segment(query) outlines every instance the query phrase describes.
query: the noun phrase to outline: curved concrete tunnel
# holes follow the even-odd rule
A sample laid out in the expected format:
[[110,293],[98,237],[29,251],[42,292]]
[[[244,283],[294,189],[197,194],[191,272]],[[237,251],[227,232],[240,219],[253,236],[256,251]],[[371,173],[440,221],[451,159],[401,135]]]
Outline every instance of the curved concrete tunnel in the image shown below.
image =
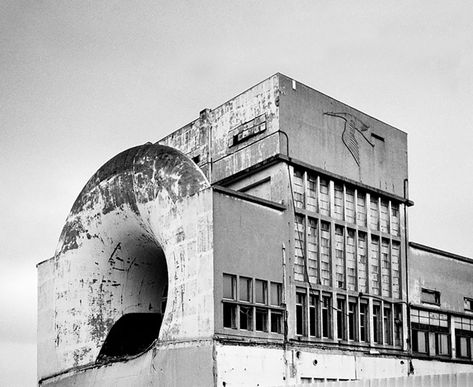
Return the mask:
[[187,337],[206,336],[211,330],[213,307],[208,307],[204,313],[193,309],[198,302],[212,305],[212,249],[211,233],[212,219],[210,184],[200,169],[182,153],[170,147],[154,144],[146,144],[123,152],[113,158],[98,170],[85,186],[75,202],[63,228],[55,255],[51,260],[44,292],[49,293],[50,305],[39,306],[39,336],[46,338],[39,345],[38,352],[55,359],[38,365],[39,378],[43,378],[75,368],[135,356],[150,348],[155,340],[170,341]]

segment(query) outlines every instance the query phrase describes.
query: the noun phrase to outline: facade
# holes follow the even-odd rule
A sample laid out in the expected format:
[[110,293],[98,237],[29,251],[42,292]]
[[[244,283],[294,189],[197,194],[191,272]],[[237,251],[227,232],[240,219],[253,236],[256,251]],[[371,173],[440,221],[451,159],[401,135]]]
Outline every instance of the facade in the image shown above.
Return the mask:
[[471,347],[473,334],[473,260],[408,242],[407,209],[413,204],[408,197],[407,134],[278,73],[216,108],[203,110],[197,119],[156,143],[135,147],[116,156],[97,171],[81,192],[68,217],[54,257],[39,264],[38,380],[43,385],[89,384],[100,380],[100,385],[287,385],[326,380],[354,380],[403,376],[473,372]]

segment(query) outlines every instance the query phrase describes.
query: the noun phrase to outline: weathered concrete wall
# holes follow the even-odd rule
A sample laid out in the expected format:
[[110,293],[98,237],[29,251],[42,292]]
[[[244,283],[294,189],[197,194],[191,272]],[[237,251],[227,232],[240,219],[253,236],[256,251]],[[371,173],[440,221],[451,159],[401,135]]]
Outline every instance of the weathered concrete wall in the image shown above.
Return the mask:
[[[364,380],[368,379],[407,376],[410,368],[409,361],[406,357],[381,357],[373,355],[342,353],[331,353],[325,350],[317,349],[309,350],[291,347],[286,352],[281,348],[273,347],[225,345],[219,344],[216,348],[217,370],[218,374],[217,385],[236,386],[246,386],[250,385],[271,386],[294,385],[301,382],[301,378]],[[473,366],[468,364],[463,364],[413,359],[412,364],[414,375],[454,374],[464,372],[472,372]]]
[[213,304],[212,197],[207,179],[195,165],[181,153],[171,148],[157,145],[145,145],[122,153],[103,166],[90,180],[76,201],[66,222],[54,258],[39,266],[39,295],[38,348],[39,358],[38,373],[40,379],[71,368],[94,364],[106,337],[114,323],[123,315],[134,312],[151,313],[159,310],[165,279],[168,284],[167,303],[158,341],[165,342],[210,338],[213,331]]
[[213,348],[212,341],[200,341],[171,344],[157,344],[152,350],[141,356],[127,361],[107,364],[87,369],[72,371],[52,378],[43,383],[44,386],[59,386],[63,387],[74,386],[128,387],[133,386],[156,386],[160,387],[177,386],[200,386],[205,387],[214,385],[213,362]]
[[[279,91],[278,76],[274,75],[215,109],[203,111],[198,119],[159,141],[159,143],[168,145],[180,150],[192,158],[200,154],[199,165],[212,183],[230,176],[272,156],[280,152],[279,145],[279,118],[278,99]],[[239,139],[234,143],[235,135]],[[211,159],[212,167],[208,164]]]
[[440,291],[440,308],[461,313],[465,312],[464,305],[464,297],[473,298],[473,260],[468,261],[466,257],[464,261],[457,259],[451,254],[448,253],[436,252],[430,249],[428,251],[417,245],[409,245],[409,294],[410,302],[414,304],[421,304],[420,298],[422,288]]
[[279,125],[281,130],[287,132],[289,139],[291,156],[304,162],[327,171],[402,197],[404,192],[404,180],[407,176],[407,134],[314,90],[283,75],[279,75],[280,100],[279,107]]

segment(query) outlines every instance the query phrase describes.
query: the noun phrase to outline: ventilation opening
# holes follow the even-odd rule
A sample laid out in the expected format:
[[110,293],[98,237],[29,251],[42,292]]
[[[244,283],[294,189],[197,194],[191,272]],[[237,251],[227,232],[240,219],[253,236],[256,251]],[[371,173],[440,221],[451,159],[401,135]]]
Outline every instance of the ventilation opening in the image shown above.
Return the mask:
[[121,278],[116,280],[119,282],[121,311],[115,322],[108,332],[97,359],[98,363],[122,360],[139,354],[147,350],[159,336],[161,325],[166,307],[168,288],[168,276],[166,260],[162,249],[154,243],[137,244],[136,240],[130,243],[123,243],[120,252],[117,256],[116,261],[123,260],[125,269]]

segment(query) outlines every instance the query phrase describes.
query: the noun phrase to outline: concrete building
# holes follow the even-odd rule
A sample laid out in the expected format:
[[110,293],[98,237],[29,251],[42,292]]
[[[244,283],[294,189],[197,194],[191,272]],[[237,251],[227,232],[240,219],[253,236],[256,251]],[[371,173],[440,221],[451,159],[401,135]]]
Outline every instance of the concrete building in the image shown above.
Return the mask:
[[81,191],[65,224],[54,257],[39,264],[38,341],[38,377],[40,385],[128,385],[191,386],[284,385],[326,380],[353,380],[401,376],[473,372],[471,342],[473,335],[473,260],[408,242],[407,208],[413,204],[408,197],[407,134],[279,73],[214,109],[202,111],[197,119],[154,144],[150,143],[124,151],[102,166]]

